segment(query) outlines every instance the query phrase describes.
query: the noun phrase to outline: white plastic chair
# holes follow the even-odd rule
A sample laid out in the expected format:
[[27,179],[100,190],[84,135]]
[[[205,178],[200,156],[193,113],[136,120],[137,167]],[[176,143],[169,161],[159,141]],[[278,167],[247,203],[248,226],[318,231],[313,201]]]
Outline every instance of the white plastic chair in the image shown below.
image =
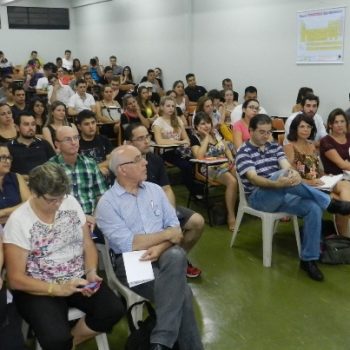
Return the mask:
[[[266,268],[271,266],[272,252],[272,246],[273,236],[277,229],[278,224],[280,219],[284,217],[291,217],[293,224],[298,249],[299,257],[300,255],[300,234],[299,229],[298,220],[297,216],[282,212],[278,212],[270,213],[257,210],[250,207],[246,199],[244,188],[238,173],[236,175],[239,187],[239,204],[238,211],[230,245],[232,247],[236,238],[244,213],[258,217],[262,220],[262,229],[263,251],[263,264]],[[265,199],[268,201],[268,198]]]
[[[98,350],[110,350],[107,338],[106,333],[102,333],[95,336],[95,338],[97,345]],[[71,321],[84,317],[85,313],[82,311],[76,308],[70,308],[68,314],[68,320]],[[42,349],[37,339],[36,341],[36,350],[42,350]]]
[[[146,299],[137,294],[127,287],[121,283],[115,274],[111,261],[109,253],[109,245],[107,239],[105,239],[105,244],[96,243],[96,247],[102,259],[102,263],[105,270],[108,285],[116,294],[120,293],[126,300],[127,306],[128,308],[135,303]],[[132,313],[133,320],[136,328],[137,326],[137,321],[142,320],[143,316],[143,307],[144,306],[140,305],[133,308]]]

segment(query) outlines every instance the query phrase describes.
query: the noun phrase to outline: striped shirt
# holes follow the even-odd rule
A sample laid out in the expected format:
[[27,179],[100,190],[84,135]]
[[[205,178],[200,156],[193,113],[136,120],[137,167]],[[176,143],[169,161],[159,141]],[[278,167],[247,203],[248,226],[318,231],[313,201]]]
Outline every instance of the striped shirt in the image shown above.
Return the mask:
[[86,215],[91,215],[94,211],[99,197],[107,190],[107,186],[103,176],[100,171],[96,162],[92,159],[86,156],[78,155],[75,165],[73,166],[66,164],[61,154],[51,157],[50,161],[61,165],[71,182],[72,186],[71,194],[77,199]]
[[276,171],[280,170],[279,162],[286,157],[281,146],[276,143],[271,143],[267,142],[265,145],[265,149],[263,150],[247,141],[239,149],[236,158],[236,166],[238,174],[241,178],[245,193],[249,195],[255,188],[247,178],[246,174],[249,170],[253,170],[260,176],[268,178]]

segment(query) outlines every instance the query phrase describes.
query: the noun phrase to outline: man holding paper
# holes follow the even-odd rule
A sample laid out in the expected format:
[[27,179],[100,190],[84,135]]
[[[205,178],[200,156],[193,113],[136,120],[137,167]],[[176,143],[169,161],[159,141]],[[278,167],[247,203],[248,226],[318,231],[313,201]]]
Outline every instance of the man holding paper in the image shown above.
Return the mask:
[[[175,210],[170,203],[161,187],[145,181],[147,176],[146,161],[138,149],[130,145],[125,145],[117,148],[111,153],[110,164],[110,169],[116,176],[116,182],[101,198],[96,211],[97,224],[103,233],[116,257],[114,268],[117,276],[124,284],[129,285],[125,271],[123,253],[145,250],[139,260],[151,263],[154,275],[154,281],[140,284],[131,289],[137,293],[155,302],[157,318],[156,325],[151,334],[151,350],[171,349],[177,340],[180,350],[198,350],[203,349],[192,306],[192,293],[186,281],[186,271],[187,263],[185,251],[177,245],[182,241],[182,234]],[[144,279],[141,275],[140,282]],[[132,284],[135,285],[135,279]]]

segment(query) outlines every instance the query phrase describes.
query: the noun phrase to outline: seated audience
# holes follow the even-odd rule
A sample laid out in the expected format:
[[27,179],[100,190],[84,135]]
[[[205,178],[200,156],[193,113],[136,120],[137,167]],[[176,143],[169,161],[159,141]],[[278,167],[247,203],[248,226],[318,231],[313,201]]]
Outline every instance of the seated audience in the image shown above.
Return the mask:
[[320,254],[320,246],[322,215],[324,210],[345,215],[350,214],[350,202],[346,202],[335,199],[331,199],[329,195],[311,186],[302,183],[299,173],[289,163],[280,145],[268,141],[272,132],[272,123],[270,117],[261,113],[251,119],[249,127],[251,139],[242,145],[237,154],[236,161],[237,171],[242,181],[249,205],[254,209],[267,212],[284,212],[304,218],[300,268],[306,271],[310,278],[321,282],[325,277],[316,264]]
[[185,89],[185,93],[188,97],[190,106],[196,105],[199,98],[203,96],[207,93],[207,91],[204,87],[197,85],[195,75],[192,73],[188,73],[186,76],[187,87]]
[[59,164],[65,171],[72,184],[71,193],[78,201],[81,206],[83,211],[86,215],[87,221],[92,231],[95,223],[94,212],[98,201],[107,188],[105,180],[95,160],[94,160],[89,157],[79,154],[79,141],[80,137],[77,130],[69,126],[63,126],[58,129],[55,144],[60,153],[51,159],[50,162]]
[[64,68],[58,68],[56,73],[57,75],[57,77],[61,84],[67,86],[69,85],[71,80],[71,75],[70,77],[69,71]]
[[160,85],[158,80],[156,79],[156,75],[154,70],[150,68],[147,72],[147,76],[146,76],[142,78],[140,83],[147,82],[152,84],[152,95],[150,99],[152,103],[153,103],[157,106],[159,105],[160,99],[164,94],[164,90],[163,89]]
[[[162,187],[169,201],[176,209],[176,213],[180,223],[180,226],[184,235],[181,245],[184,250],[188,253],[198,241],[201,236],[204,229],[204,220],[202,216],[188,208],[176,205],[175,195],[170,185],[169,179],[162,159],[159,155],[151,152],[150,142],[151,140],[151,136],[146,128],[140,124],[131,124],[125,132],[125,140],[130,144],[138,149],[147,162],[147,181],[155,183]],[[187,277],[192,278],[198,277],[201,273],[201,270],[195,267],[188,261],[187,268]]]
[[126,66],[123,68],[120,84],[121,82],[120,89],[121,91],[125,91],[127,93],[131,93],[134,91],[135,85],[135,84],[130,66]]
[[36,126],[36,134],[38,135],[42,135],[42,130],[47,120],[47,114],[48,114],[46,105],[44,101],[41,97],[37,96],[30,101],[30,103],[28,109],[29,115],[33,116],[35,120]]
[[13,81],[13,79],[11,75],[6,75],[1,78],[0,97],[0,103],[7,103],[7,98],[10,92],[12,93],[11,88]]
[[[349,152],[350,142],[350,135],[348,132],[348,120],[343,110],[339,108],[335,108],[329,115],[327,122],[327,130],[329,134],[320,140],[320,153],[325,173],[335,175],[343,173],[343,171],[350,171],[350,156]],[[332,192],[336,195],[333,197],[343,200],[350,200],[350,182],[346,180],[338,183]],[[350,234],[348,227],[348,218],[337,214],[336,221],[338,232],[341,234],[349,236]]]
[[[220,112],[215,109],[213,101],[214,98],[213,98],[209,96],[204,96],[200,97],[197,104],[196,113],[201,112],[203,112],[207,114],[211,118],[213,125],[216,129],[220,127],[221,120],[221,116]],[[194,119],[195,114],[192,119],[194,120]]]
[[236,91],[233,90],[233,86],[232,81],[230,78],[224,78],[222,82],[222,86],[223,90],[220,91],[222,99],[225,100],[225,94],[226,90],[231,90],[233,94],[233,100],[235,104],[235,106],[238,105],[238,101],[239,95]]
[[121,124],[124,130],[125,129],[127,128],[129,124],[137,123],[141,123],[143,125],[148,129],[150,126],[150,121],[142,115],[141,110],[138,104],[137,103],[136,98],[130,94],[126,94],[123,98],[123,111],[124,111],[121,116]]
[[56,72],[56,67],[53,63],[49,62],[50,63],[46,63],[43,67],[44,71],[44,76],[43,76],[40,78],[38,80],[35,87],[36,89],[36,95],[41,95],[42,97],[46,97],[48,93],[48,84],[49,86],[48,76],[54,73],[55,70]]
[[298,92],[296,103],[293,107],[292,109],[292,113],[301,112],[303,111],[303,107],[301,104],[301,103],[303,99],[307,94],[312,94],[313,96],[313,91],[311,88],[305,87],[301,87]]
[[72,71],[73,67],[73,61],[71,57],[71,50],[66,49],[64,53],[64,57],[61,59],[62,63],[62,68],[66,69],[68,71]]
[[33,116],[28,113],[23,112],[23,114],[19,115],[15,122],[18,133],[18,137],[8,143],[9,150],[13,159],[11,171],[21,174],[27,181],[29,172],[35,167],[44,163],[54,156],[55,152],[51,145],[44,139],[35,137],[36,131],[36,122]]
[[91,75],[93,80],[97,83],[99,82],[99,80],[103,75],[103,74],[99,61],[98,57],[93,57],[95,58],[91,58],[90,61],[89,71]]
[[68,104],[68,114],[71,116],[75,116],[81,111],[85,109],[92,110],[95,114],[96,110],[96,103],[94,97],[90,94],[86,92],[87,86],[87,85],[85,81],[81,79],[76,82],[76,93],[72,96],[70,98]]
[[158,116],[158,114],[156,108],[152,102],[151,101],[152,93],[148,93],[150,92],[146,86],[142,86],[143,83],[141,83],[138,88],[138,92],[137,90],[138,95],[136,98],[138,104],[140,108],[142,115],[149,120],[151,125]]
[[[258,95],[256,87],[252,86],[249,86],[245,88],[244,101],[251,99],[259,100],[258,99]],[[231,114],[231,123],[232,125],[237,121],[241,119],[242,115],[242,104],[236,106],[233,110]],[[266,114],[266,113],[265,109],[261,106],[260,105],[259,114]]]
[[176,107],[181,109],[183,115],[186,117],[188,116],[188,112],[189,100],[188,96],[185,94],[184,85],[183,81],[179,80],[178,80],[173,83],[173,91],[174,91],[176,95],[175,99],[176,103]]
[[91,111],[87,110],[82,110],[77,116],[76,122],[80,133],[79,150],[79,154],[90,157],[95,160],[98,165],[101,172],[105,176],[109,174],[107,158],[112,151],[113,147],[111,143],[107,137],[103,135],[97,134],[97,122],[95,114]]
[[[176,105],[176,112],[177,116],[181,119],[185,127],[188,127],[188,122],[181,108]],[[174,90],[169,90],[166,92],[166,96],[170,96],[171,97],[176,101],[177,94],[176,93]],[[186,114],[188,115],[187,111]]]
[[69,86],[73,91],[75,91],[76,85],[77,80],[82,79],[84,78],[83,71],[81,67],[76,67],[74,68],[73,69],[73,79],[70,81]]
[[109,57],[110,67],[111,65],[113,76],[115,77],[121,75],[122,75],[123,69],[123,67],[119,65],[118,65],[117,61],[117,57],[114,55],[113,55]]
[[58,78],[56,74],[52,74],[48,76],[49,85],[48,90],[48,103],[51,104],[56,101],[60,101],[63,102],[67,107],[71,97],[74,95],[74,92],[69,85],[63,85]]
[[[62,350],[69,350],[102,332],[109,332],[124,314],[124,307],[122,302],[97,274],[97,265],[98,257],[96,249],[90,237],[89,229],[79,203],[70,194],[70,181],[61,167],[50,162],[33,169],[29,178],[29,186],[33,196],[13,213],[6,224],[4,238],[7,275],[17,308],[23,319],[30,325],[43,349]],[[72,328],[66,317],[69,307],[75,307],[83,311],[86,315],[78,320]],[[88,287],[89,283],[96,283],[96,287]]]
[[0,224],[4,225],[10,215],[20,204],[28,199],[30,194],[26,183],[21,175],[15,172],[11,169],[12,161],[12,157],[7,146],[4,144],[0,144]]
[[14,122],[12,111],[9,105],[4,103],[0,103],[0,142],[3,143],[9,142],[17,137],[17,131]]
[[23,87],[26,93],[26,97],[28,101],[36,92],[36,88],[38,80],[44,76],[43,73],[40,73],[34,63],[30,61],[30,64],[27,65],[25,69],[26,71],[25,79],[23,85]]
[[58,129],[62,126],[70,126],[76,130],[75,125],[70,123],[67,118],[67,113],[66,107],[64,103],[60,101],[56,101],[51,104],[49,112],[47,121],[43,129],[43,138],[48,141],[52,148],[56,150],[55,142],[56,140],[56,133]]
[[73,61],[72,67],[72,71],[81,69],[81,63],[79,59],[80,58],[74,58]]
[[117,77],[113,77],[111,82],[111,86],[113,91],[113,100],[119,101],[118,102],[121,106],[122,104],[122,99],[125,94],[125,92],[120,90],[120,78],[119,76]]
[[232,135],[234,147],[237,151],[242,144],[250,139],[249,126],[250,121],[254,116],[258,114],[260,108],[259,103],[256,99],[248,99],[243,103],[242,108],[242,118],[238,121],[233,124],[232,129]]
[[[321,138],[327,135],[327,133],[323,122],[323,118],[317,112],[319,104],[319,97],[311,94],[307,94],[301,102],[302,110],[303,114],[313,118],[316,126],[317,131],[315,135],[314,142],[317,148]],[[296,112],[289,116],[285,123],[285,131],[287,136],[289,133],[289,129],[290,125],[293,120],[300,112]],[[288,143],[288,139],[284,139],[284,144]]]
[[186,281],[186,255],[184,251],[179,245],[183,237],[178,219],[174,209],[168,200],[163,190],[157,185],[146,181],[147,171],[146,167],[147,163],[138,149],[130,145],[123,145],[114,150],[111,155],[110,169],[116,176],[116,180],[112,188],[103,195],[97,207],[97,223],[109,243],[114,255],[114,271],[123,284],[127,285],[126,275],[123,260],[122,253],[140,250],[146,250],[141,259],[152,263],[155,280],[130,288],[135,292],[154,302],[157,316],[156,323],[150,335],[151,350],[172,349],[177,341],[180,349],[187,350],[199,350],[203,349],[192,304],[192,292]]
[[227,145],[218,132],[213,126],[212,120],[205,112],[199,112],[195,114],[194,123],[195,132],[191,137],[191,146],[194,157],[198,159],[206,157],[228,157],[228,162],[220,165],[207,167],[204,165],[200,167],[200,171],[205,177],[207,169],[209,179],[214,180],[226,186],[225,195],[225,200],[227,211],[227,223],[230,231],[234,229],[235,221],[235,208],[237,197],[237,181],[234,175],[233,169],[234,165],[234,160],[231,152]]
[[105,85],[102,89],[102,99],[96,102],[96,114],[98,122],[105,124],[101,128],[100,132],[104,135],[109,136],[107,137],[113,138],[117,135],[119,130],[121,117],[121,107],[118,101],[113,99],[113,88],[109,85]]
[[108,66],[106,66],[103,71],[103,75],[100,77],[98,82],[99,84],[104,86],[105,85],[110,85],[113,77],[113,71],[112,67]]
[[23,87],[16,85],[12,87],[12,92],[14,103],[15,104],[11,107],[13,118],[16,119],[17,115],[28,109],[26,98],[26,95],[24,90]]
[[161,68],[157,67],[154,69],[156,80],[158,81],[159,85],[162,89],[164,89],[163,80],[163,73]]

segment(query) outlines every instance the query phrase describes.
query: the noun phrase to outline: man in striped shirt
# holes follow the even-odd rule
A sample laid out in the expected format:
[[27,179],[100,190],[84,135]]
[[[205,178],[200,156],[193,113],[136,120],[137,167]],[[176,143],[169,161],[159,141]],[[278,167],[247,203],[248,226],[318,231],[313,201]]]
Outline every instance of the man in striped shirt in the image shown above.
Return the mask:
[[254,209],[267,212],[286,212],[304,218],[304,223],[300,267],[307,272],[310,278],[319,281],[325,279],[322,273],[318,268],[316,262],[319,258],[320,250],[321,224],[323,210],[344,215],[350,214],[350,202],[333,200],[326,194],[313,187],[301,183],[301,178],[297,171],[291,167],[280,145],[268,142],[271,136],[271,119],[266,114],[259,114],[251,119],[249,126],[251,139],[242,145],[238,151],[236,159],[237,171],[242,181],[249,205]]

